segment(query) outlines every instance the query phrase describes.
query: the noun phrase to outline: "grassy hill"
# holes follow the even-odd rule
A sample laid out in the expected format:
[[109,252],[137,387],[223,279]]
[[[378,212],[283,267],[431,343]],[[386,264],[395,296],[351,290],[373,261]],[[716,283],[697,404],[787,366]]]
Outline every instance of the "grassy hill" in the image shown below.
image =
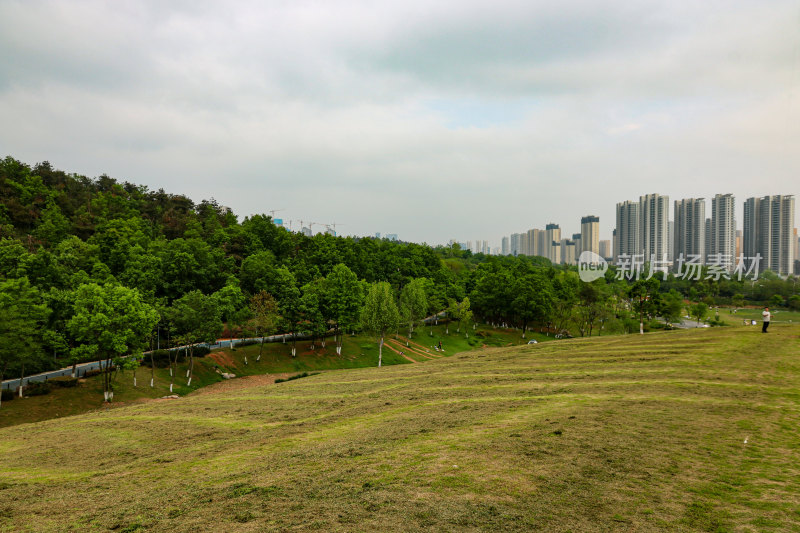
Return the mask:
[[[182,396],[224,380],[216,370],[233,373],[236,377],[269,374],[286,374],[324,370],[377,366],[378,347],[375,339],[365,335],[349,336],[344,337],[342,355],[337,355],[332,340],[323,348],[318,341],[315,349],[311,350],[309,341],[298,341],[297,357],[291,357],[290,343],[265,343],[261,360],[256,361],[261,348],[257,345],[242,346],[235,350],[221,349],[206,357],[196,359],[191,388],[187,386],[185,377],[188,361],[181,360],[174,382],[173,392]],[[526,343],[528,339],[553,340],[541,334],[528,332],[526,339],[522,339],[519,330],[493,328],[482,324],[467,337],[442,324],[419,329],[413,334],[411,347],[406,348],[404,334],[388,339],[383,355],[383,364],[388,365],[421,362],[484,346],[503,346]],[[45,420],[82,413],[104,407],[102,377],[96,376],[81,381],[76,388],[55,388],[48,394],[4,402],[0,410],[0,427]],[[153,373],[148,366],[137,370],[138,387],[133,387],[133,373],[129,371],[118,373],[114,383],[115,397],[114,406],[138,402],[169,395],[171,378],[164,362],[164,368],[156,368]],[[438,352],[432,346],[441,341],[446,351]],[[154,380],[154,388],[149,388],[151,374]]]
[[585,339],[507,348],[489,348],[418,364],[331,371],[285,383],[192,394],[185,397],[0,429],[0,530],[5,531],[165,531],[364,530],[751,531],[800,531],[800,431],[800,326],[776,324],[768,336],[753,328],[721,328]]

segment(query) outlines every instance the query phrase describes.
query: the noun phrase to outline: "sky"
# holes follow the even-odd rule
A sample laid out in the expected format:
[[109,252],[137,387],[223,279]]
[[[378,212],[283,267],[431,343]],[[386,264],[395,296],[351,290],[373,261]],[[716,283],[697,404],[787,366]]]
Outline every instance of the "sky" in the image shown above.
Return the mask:
[[315,231],[335,222],[340,234],[396,233],[403,240],[438,244],[450,241],[485,240],[498,247],[503,236],[558,222],[564,235],[579,231],[582,215],[599,215],[601,238],[611,239],[616,203],[656,192],[675,199],[733,193],[740,208],[745,197],[800,193],[800,4],[796,1],[534,1],[530,0],[283,1],[228,2],[196,1],[0,1],[0,158],[8,155],[32,165],[46,160],[59,169],[92,177],[104,175],[200,200],[213,198],[243,217],[276,210],[275,218],[316,223]]

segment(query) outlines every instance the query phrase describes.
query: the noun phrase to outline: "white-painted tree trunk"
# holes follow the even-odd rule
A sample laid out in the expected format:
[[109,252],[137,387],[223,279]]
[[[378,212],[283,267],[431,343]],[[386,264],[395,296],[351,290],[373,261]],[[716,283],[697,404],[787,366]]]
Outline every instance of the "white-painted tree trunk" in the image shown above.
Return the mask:
[[294,348],[291,348],[291,356],[294,357],[296,356],[296,348],[292,347]]
[[137,386],[137,379],[134,375],[133,381],[133,385],[135,389]]
[[19,391],[19,398],[22,398],[23,396],[23,388],[24,388],[21,384],[19,387],[18,393]]
[[382,365],[382,347],[384,342],[384,338],[382,337],[380,338],[379,347],[379,356],[378,367],[381,367]]
[[149,387],[154,388],[154,380],[151,376],[150,385],[151,386]]
[[189,378],[190,373],[190,369],[187,369],[186,373],[186,377]]
[[174,392],[173,391],[173,385],[171,382],[170,387],[170,393]]
[[246,354],[244,357],[244,364],[247,365],[248,365],[248,362]]
[[173,369],[171,364],[169,370],[170,377],[173,377]]
[[256,362],[260,361],[261,355],[260,353],[257,357],[256,361],[258,361]]
[[104,391],[104,401],[107,402],[109,401],[109,393],[108,391]]
[[191,385],[191,381],[192,379],[190,376],[187,382],[187,386],[190,386]]

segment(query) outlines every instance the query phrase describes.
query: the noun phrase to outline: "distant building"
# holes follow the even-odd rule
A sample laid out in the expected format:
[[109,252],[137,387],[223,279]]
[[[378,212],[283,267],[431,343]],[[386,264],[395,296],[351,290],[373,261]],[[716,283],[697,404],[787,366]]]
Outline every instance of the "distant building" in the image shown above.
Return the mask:
[[612,252],[612,247],[611,240],[600,240],[598,245],[599,247],[599,254],[602,258],[607,259],[611,259],[613,255]]
[[561,257],[560,243],[561,239],[561,230],[559,224],[551,223],[546,225],[545,234],[545,255],[552,263],[556,264],[560,263]]
[[561,241],[562,255],[562,264],[573,265],[577,264],[577,255],[576,244],[574,240],[564,239]]
[[795,201],[793,195],[777,195],[759,198],[751,197],[746,200],[744,206],[743,241],[743,254],[746,260],[760,254],[761,258],[760,271],[768,269],[780,275],[787,275],[794,272],[794,249],[797,244],[794,233]]
[[505,256],[510,254],[510,241],[509,237],[505,236],[501,239],[501,243],[500,254]]
[[704,198],[690,198],[674,201],[674,222],[673,247],[675,259],[682,257],[687,261],[694,256],[699,257],[701,262],[705,262],[705,243],[706,227],[705,202]]
[[581,217],[581,223],[580,242],[576,242],[576,246],[579,246],[578,256],[579,254],[585,251],[589,251],[599,255],[599,217],[592,215]]
[[375,238],[377,239],[381,239],[381,234],[380,232],[376,232],[375,234]]
[[302,226],[301,233],[304,235],[308,237],[311,237],[313,234],[311,228],[309,227],[304,226],[303,228]]
[[640,203],[630,201],[626,201],[617,204],[616,209],[616,228],[615,233],[616,243],[613,257],[616,264],[622,254],[630,256],[641,253],[640,208]]
[[650,261],[653,257],[657,261],[663,261],[666,257],[668,250],[667,242],[669,197],[658,194],[649,194],[640,197],[640,226],[642,251],[645,261]]
[[735,265],[734,257],[735,253],[735,239],[736,227],[734,215],[735,207],[735,197],[731,194],[717,194],[712,200],[712,213],[710,233],[711,241],[707,247],[706,256],[711,255],[715,257],[713,261],[726,263],[731,270]]
[[396,234],[390,233],[392,234],[387,234],[386,233],[385,238],[391,241],[397,241],[398,239],[398,235]]

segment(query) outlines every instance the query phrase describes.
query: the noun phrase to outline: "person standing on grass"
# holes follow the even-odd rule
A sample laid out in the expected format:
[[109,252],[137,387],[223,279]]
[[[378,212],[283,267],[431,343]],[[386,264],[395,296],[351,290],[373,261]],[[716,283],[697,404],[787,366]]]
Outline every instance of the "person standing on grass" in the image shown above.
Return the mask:
[[769,311],[769,307],[765,307],[763,312],[762,313],[763,320],[762,333],[767,333],[767,330],[770,323],[771,315]]

